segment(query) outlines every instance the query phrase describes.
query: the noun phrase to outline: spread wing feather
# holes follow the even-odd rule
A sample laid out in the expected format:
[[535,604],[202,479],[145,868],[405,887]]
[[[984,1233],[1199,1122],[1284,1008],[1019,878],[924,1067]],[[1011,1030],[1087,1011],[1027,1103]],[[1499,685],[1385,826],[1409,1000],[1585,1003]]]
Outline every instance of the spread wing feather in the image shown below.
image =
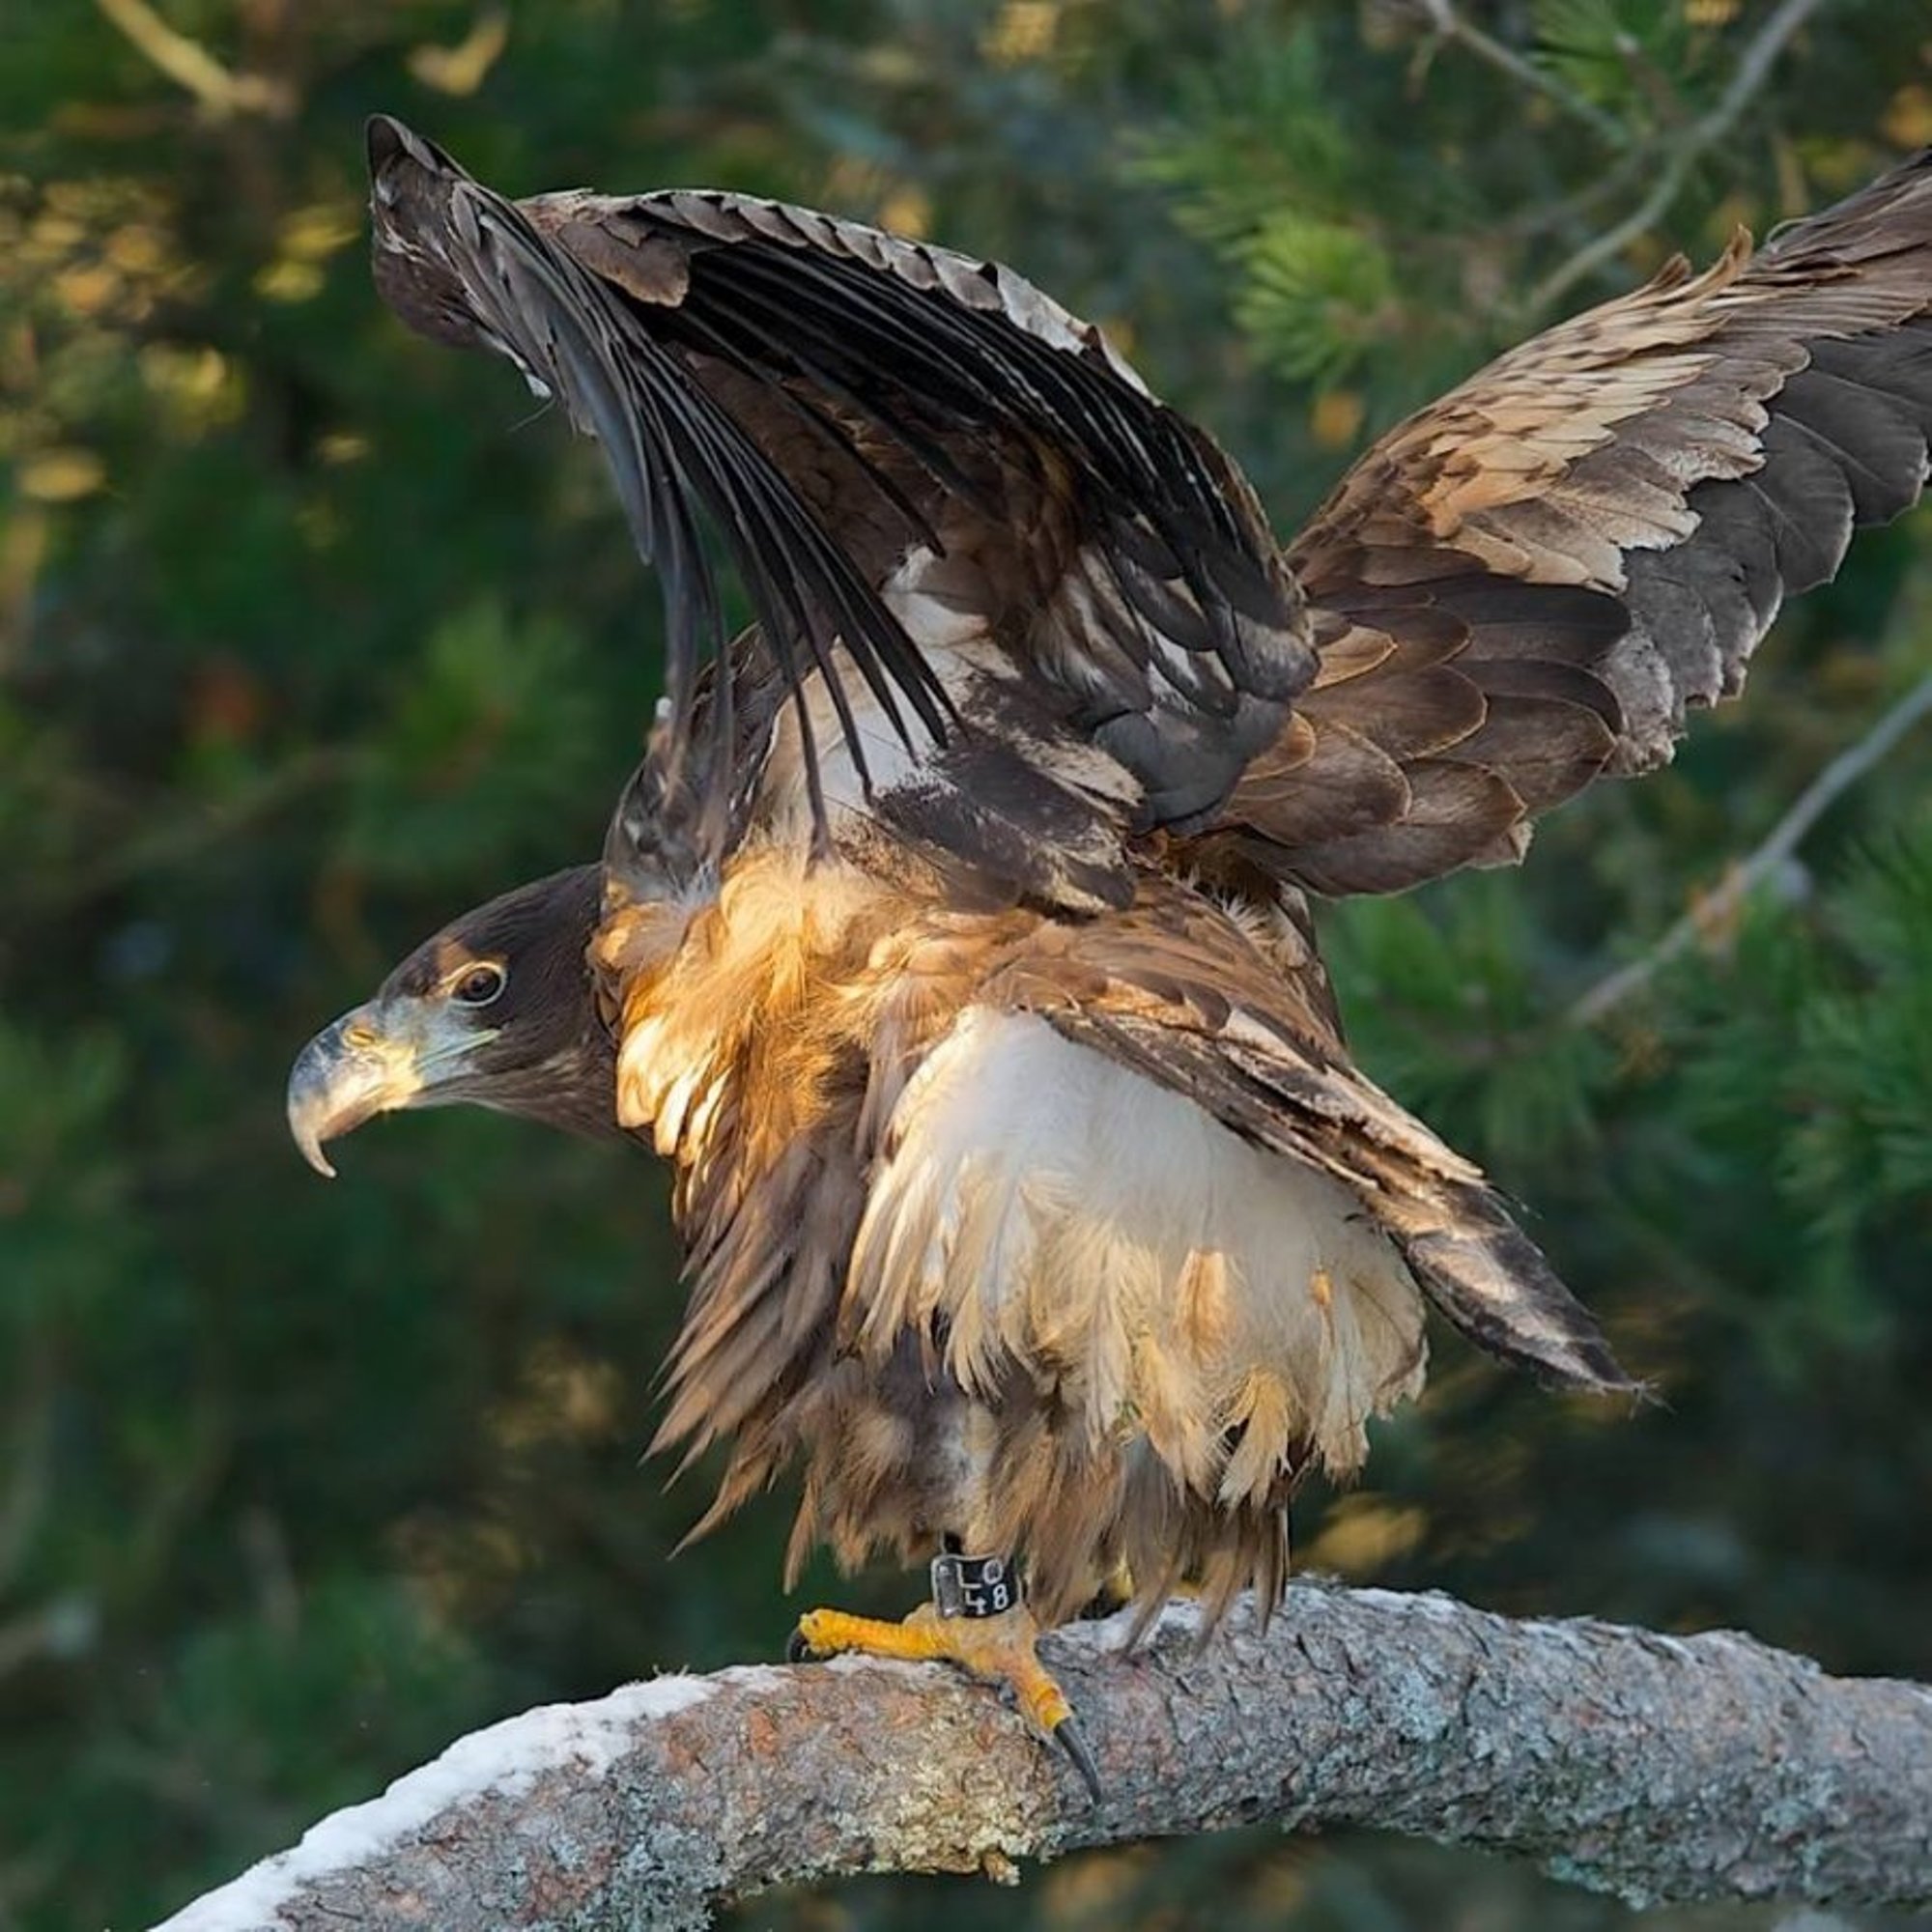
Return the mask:
[[[1321,672],[1298,707],[1314,737],[1295,746],[1291,771],[1264,753],[1228,807],[1250,851],[1270,839],[1277,871],[1326,893],[1399,890],[1460,864],[1520,857],[1533,816],[1606,773],[1639,773],[1668,759],[1689,707],[1732,696],[1782,600],[1833,575],[1856,526],[1891,518],[1918,497],[1932,431],[1932,152],[1751,251],[1743,237],[1702,276],[1675,260],[1645,288],[1579,316],[1515,350],[1383,438],[1356,464],[1288,551],[1313,605]],[[1382,750],[1406,782],[1406,793],[1361,778],[1360,738]],[[1422,774],[1447,761],[1493,781],[1465,783],[1443,823],[1444,792]],[[1449,731],[1416,734],[1415,666],[1436,667],[1427,699]],[[1329,837],[1308,836],[1325,809],[1337,814]]]
[[[1314,667],[1298,594],[1247,486],[1209,440],[1153,398],[1100,336],[1008,270],[796,208],[720,193],[679,191],[620,200],[568,192],[513,204],[470,180],[443,154],[392,121],[370,128],[378,287],[405,320],[436,339],[503,352],[605,446],[639,548],[661,565],[668,615],[669,714],[654,750],[668,817],[690,772],[707,816],[686,842],[722,857],[736,735],[720,708],[693,704],[696,668],[724,645],[710,541],[722,543],[751,590],[762,643],[795,693],[810,683],[823,701],[798,704],[799,775],[822,838],[827,799],[1045,895],[1089,904],[1131,895],[1119,846],[1132,832],[1200,819],[1220,806],[1247,758],[1276,736]],[[1094,779],[1095,746],[1118,777]]]
[[[378,288],[405,321],[436,340],[495,348],[514,360],[540,394],[558,396],[575,421],[603,444],[639,550],[662,576],[669,634],[668,679],[672,715],[690,719],[696,668],[724,646],[721,604],[705,540],[706,519],[722,532],[751,590],[767,644],[791,681],[815,667],[841,706],[845,701],[833,652],[857,672],[890,715],[903,696],[934,734],[943,728],[942,696],[926,665],[842,550],[808,512],[776,465],[724,407],[689,375],[668,347],[636,325],[622,293],[549,242],[516,206],[472,181],[440,151],[389,120],[370,126]],[[675,771],[692,748],[682,731],[667,743],[667,761]],[[728,776],[718,759],[714,803]],[[720,734],[730,743],[729,717],[719,718]],[[718,687],[728,713],[729,679]]]
[[1007,269],[805,210],[712,191],[503,201],[393,121],[371,124],[379,283],[398,312],[431,336],[502,351],[605,445],[639,546],[661,564],[669,620],[669,714],[654,742],[643,863],[722,857],[751,748],[728,717],[733,678],[708,707],[694,702],[695,668],[723,645],[710,540],[729,551],[758,611],[756,641],[799,701],[783,773],[822,840],[832,805],[971,874],[1077,909],[1131,901],[1126,839],[1161,828],[1208,872],[1237,864],[1326,894],[1397,890],[1463,865],[1519,858],[1534,816],[1607,772],[1640,772],[1667,757],[1688,707],[1729,696],[1784,597],[1833,575],[1856,526],[1894,515],[1920,493],[1932,426],[1932,158],[1924,155],[1751,254],[1743,237],[1702,276],[1674,262],[1649,285],[1527,342],[1384,438],[1351,470],[1282,558],[1246,484],[1209,439],[1154,400],[1100,335]]

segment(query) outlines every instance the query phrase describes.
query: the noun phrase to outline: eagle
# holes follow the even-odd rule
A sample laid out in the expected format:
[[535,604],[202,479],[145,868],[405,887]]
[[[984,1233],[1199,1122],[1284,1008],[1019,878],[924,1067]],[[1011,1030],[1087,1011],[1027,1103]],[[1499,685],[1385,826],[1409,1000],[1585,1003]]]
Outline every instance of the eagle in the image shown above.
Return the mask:
[[[655,1446],[724,1465],[696,1535],[790,1472],[800,1492],[785,1579],[822,1544],[848,1569],[882,1551],[931,1566],[931,1600],[901,1624],[814,1609],[797,1627],[802,1650],[950,1659],[1013,1689],[1025,1717],[1094,1767],[1034,1638],[1110,1590],[1147,1613],[1184,1584],[1216,1615],[1240,1589],[1276,1601],[1289,1561],[1287,1504],[1309,1471],[1354,1476],[1370,1422],[1423,1387],[1426,1310],[1550,1384],[1612,1395],[1638,1387],[1486,1177],[1355,1066],[1318,948],[1310,903],[1520,860],[1538,816],[1592,783],[1666,761],[1690,708],[1731,696],[1784,598],[1832,578],[1857,526],[1888,521],[1919,497],[1932,435],[1932,149],[1754,249],[1742,232],[1705,271],[1674,258],[1646,284],[1526,341],[1378,440],[1286,545],[1226,452],[1154,395],[1105,337],[1007,267],[797,206],[713,190],[502,197],[392,118],[369,125],[375,282],[400,319],[436,342],[497,352],[600,445],[667,610],[667,690],[599,857],[455,919],[301,1052],[288,1088],[291,1130],[307,1158],[380,1111],[461,1101],[647,1143],[670,1164],[689,1290]],[[730,567],[757,621],[731,637],[720,582]]]

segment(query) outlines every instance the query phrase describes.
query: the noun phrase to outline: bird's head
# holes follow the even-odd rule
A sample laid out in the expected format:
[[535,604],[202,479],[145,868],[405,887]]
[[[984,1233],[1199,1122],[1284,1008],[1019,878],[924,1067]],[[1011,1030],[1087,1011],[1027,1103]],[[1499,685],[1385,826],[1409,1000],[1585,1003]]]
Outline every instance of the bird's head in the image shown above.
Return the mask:
[[287,1098],[289,1128],[305,1158],[319,1173],[333,1176],[322,1147],[383,1111],[461,1102],[483,1105],[588,1134],[615,1134],[613,1046],[585,952],[601,914],[601,867],[587,865],[526,885],[466,914],[427,940],[397,966],[371,1000],[341,1016],[303,1047],[291,1071]]

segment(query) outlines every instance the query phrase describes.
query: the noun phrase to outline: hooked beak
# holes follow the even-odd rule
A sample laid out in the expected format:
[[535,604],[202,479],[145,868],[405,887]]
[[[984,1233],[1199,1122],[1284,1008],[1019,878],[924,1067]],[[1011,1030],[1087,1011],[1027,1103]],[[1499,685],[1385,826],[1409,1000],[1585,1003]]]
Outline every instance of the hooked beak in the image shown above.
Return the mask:
[[303,1047],[292,1068],[287,1089],[287,1116],[291,1133],[307,1163],[324,1177],[334,1178],[335,1170],[323,1151],[323,1143],[346,1134],[377,1114],[410,1106],[423,1096],[431,1065],[447,1062],[479,1041],[474,1034],[457,1040],[437,1039],[439,1014],[420,997],[375,1000],[341,1016]]

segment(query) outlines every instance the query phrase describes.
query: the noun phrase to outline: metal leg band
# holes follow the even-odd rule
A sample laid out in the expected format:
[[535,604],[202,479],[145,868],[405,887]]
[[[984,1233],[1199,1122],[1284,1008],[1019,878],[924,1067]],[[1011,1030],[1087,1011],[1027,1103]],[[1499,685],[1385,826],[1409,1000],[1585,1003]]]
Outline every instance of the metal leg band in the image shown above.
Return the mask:
[[950,1551],[932,1559],[930,1568],[933,1605],[940,1618],[987,1618],[1017,1608],[1023,1599],[1016,1568],[1011,1558],[998,1556],[971,1557]]

